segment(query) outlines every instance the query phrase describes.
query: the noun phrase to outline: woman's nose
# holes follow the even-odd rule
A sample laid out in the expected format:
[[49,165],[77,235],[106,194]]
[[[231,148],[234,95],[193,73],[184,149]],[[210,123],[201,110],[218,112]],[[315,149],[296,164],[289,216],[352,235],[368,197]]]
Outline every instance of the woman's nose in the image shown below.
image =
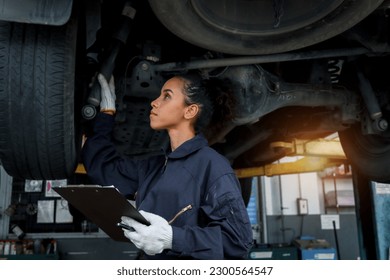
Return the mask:
[[151,102],[151,106],[152,108],[156,108],[157,106],[157,99],[156,99]]

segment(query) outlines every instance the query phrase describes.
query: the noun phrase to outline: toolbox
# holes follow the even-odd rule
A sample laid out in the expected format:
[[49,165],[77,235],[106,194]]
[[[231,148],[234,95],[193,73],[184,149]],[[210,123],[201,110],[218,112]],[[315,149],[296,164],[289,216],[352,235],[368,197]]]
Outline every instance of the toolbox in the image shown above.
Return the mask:
[[327,241],[323,239],[306,238],[304,239],[298,239],[294,241],[295,245],[298,246],[300,259],[305,260],[333,260],[337,259],[336,255],[336,251]]

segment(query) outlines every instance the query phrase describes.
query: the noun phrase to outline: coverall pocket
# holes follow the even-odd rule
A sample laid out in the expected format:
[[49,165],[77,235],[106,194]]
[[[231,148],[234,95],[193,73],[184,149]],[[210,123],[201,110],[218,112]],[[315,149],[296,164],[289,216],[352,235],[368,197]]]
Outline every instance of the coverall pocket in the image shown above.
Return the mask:
[[235,230],[240,232],[242,236],[247,232],[241,229],[246,228],[242,226],[250,223],[246,209],[243,202],[239,200],[231,193],[227,193],[218,199],[219,209],[219,216],[227,218],[228,222],[232,224]]

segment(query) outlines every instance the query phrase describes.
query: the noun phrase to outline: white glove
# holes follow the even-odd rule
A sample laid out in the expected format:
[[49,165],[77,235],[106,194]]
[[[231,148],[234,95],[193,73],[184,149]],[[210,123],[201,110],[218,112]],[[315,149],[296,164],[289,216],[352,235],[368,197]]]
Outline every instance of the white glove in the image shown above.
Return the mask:
[[123,229],[125,236],[139,249],[143,250],[146,254],[151,255],[159,254],[165,249],[172,249],[172,228],[164,218],[155,214],[147,212],[141,210],[140,212],[150,223],[149,227],[138,222],[131,218],[125,216],[121,217],[123,223],[133,228],[134,231]]
[[109,111],[114,112],[116,111],[115,102],[116,98],[115,91],[115,87],[114,78],[112,75],[108,84],[107,81],[104,76],[100,73],[98,75],[98,80],[101,87],[101,95],[100,110],[101,112],[105,112]]

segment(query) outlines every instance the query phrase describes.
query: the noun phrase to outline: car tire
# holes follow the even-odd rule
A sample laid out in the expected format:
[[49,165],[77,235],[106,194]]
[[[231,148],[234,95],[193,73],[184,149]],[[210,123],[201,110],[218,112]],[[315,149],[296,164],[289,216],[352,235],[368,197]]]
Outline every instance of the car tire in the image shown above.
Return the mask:
[[74,107],[76,45],[77,37],[77,21],[72,19],[64,26],[49,26],[4,22],[0,22],[0,152],[1,162],[8,175],[28,179],[64,179],[73,174],[77,163],[77,153]]
[[353,168],[357,169],[358,172],[368,178],[369,180],[386,183],[390,182],[390,142],[389,138],[375,135],[363,135],[361,131],[360,124],[357,124],[346,130],[339,132],[340,141],[344,151]]

